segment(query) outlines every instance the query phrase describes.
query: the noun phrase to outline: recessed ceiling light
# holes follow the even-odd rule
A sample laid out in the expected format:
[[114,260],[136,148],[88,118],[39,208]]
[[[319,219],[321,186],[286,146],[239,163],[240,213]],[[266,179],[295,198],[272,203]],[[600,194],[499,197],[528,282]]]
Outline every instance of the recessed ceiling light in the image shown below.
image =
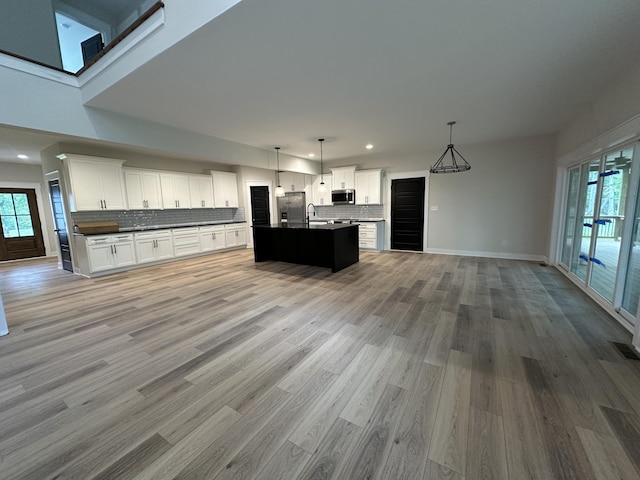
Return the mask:
[[30,158],[28,156],[23,154],[20,154],[16,156],[20,159],[24,159],[23,160]]
[[310,158],[314,158],[315,156],[315,154],[313,153],[309,153],[308,156]]
[[373,145],[372,144],[368,144],[364,147],[369,150],[373,149]]

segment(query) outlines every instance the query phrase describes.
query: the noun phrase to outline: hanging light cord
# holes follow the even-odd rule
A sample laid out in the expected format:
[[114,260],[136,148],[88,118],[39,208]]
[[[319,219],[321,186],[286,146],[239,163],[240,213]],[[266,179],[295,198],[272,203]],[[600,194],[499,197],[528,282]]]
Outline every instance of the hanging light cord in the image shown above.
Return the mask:
[[320,144],[321,156],[321,184],[324,184],[323,177],[323,145],[324,139],[322,138],[323,139],[319,139]]

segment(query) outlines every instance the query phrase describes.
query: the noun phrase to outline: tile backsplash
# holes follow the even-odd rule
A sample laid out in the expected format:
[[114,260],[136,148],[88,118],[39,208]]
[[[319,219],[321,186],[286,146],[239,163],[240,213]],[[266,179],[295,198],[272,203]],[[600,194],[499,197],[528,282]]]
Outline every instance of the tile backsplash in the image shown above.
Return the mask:
[[378,219],[384,217],[384,209],[383,205],[341,205],[329,206],[315,205],[317,216],[318,218],[327,219],[361,219],[374,218]]
[[116,221],[121,229],[139,227],[189,225],[208,223],[240,222],[245,221],[244,208],[214,208],[209,209],[183,209],[149,210],[98,211],[82,212],[72,212],[71,216],[74,223],[83,222],[106,221]]

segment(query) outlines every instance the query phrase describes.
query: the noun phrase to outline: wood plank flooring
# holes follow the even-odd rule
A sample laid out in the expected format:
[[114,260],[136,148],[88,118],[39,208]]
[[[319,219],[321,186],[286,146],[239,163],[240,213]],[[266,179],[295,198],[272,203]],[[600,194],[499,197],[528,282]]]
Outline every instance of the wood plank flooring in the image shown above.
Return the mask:
[[361,262],[333,275],[326,269],[272,262],[254,264],[251,250],[238,250],[92,279],[68,274],[48,259],[0,264],[0,285],[11,334],[0,338],[0,479],[212,479],[467,480],[640,479],[640,362],[624,358],[610,342],[630,343],[631,336],[555,269],[530,262],[393,252],[361,253]]

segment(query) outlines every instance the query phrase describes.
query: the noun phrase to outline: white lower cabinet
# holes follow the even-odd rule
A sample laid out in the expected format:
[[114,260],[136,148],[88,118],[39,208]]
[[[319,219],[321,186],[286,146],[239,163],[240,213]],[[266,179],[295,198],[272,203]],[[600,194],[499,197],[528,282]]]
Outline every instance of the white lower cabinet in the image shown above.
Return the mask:
[[359,221],[359,248],[363,249],[378,250],[382,250],[384,222],[365,222]]
[[201,251],[203,252],[219,250],[226,248],[225,228],[223,224],[219,226],[214,226],[200,227],[199,230]]
[[92,236],[87,238],[87,254],[89,262],[89,268],[91,273],[100,272],[113,269],[135,265],[136,261],[133,238],[133,234],[125,234],[121,235],[108,235]]
[[246,231],[246,226],[243,222],[242,224],[229,224],[225,225],[225,233],[226,247],[243,246],[247,244]]
[[174,251],[174,255],[177,257],[191,255],[199,253],[201,252],[200,243],[200,235],[198,226],[191,228],[184,228],[172,229]]
[[172,236],[170,230],[163,230],[159,231],[134,233],[136,256],[139,264],[162,260],[169,259],[174,257]]

